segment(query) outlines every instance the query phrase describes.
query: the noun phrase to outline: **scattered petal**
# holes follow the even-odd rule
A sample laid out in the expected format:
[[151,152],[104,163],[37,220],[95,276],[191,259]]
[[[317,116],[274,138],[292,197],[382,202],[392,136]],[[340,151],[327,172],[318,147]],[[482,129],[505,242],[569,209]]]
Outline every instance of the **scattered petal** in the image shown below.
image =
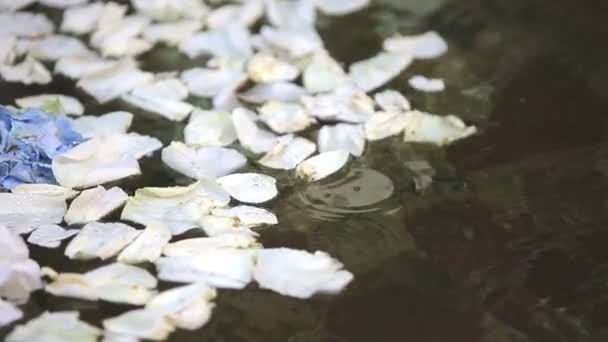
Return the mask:
[[356,123],[360,123],[364,122],[374,114],[374,100],[362,91],[353,87],[345,86],[337,89],[332,93],[312,96],[306,96],[302,98],[302,102],[308,111],[320,120],[329,121],[342,121]]
[[34,195],[59,196],[64,196],[65,199],[71,199],[75,197],[78,193],[78,191],[60,186],[56,185],[48,184],[20,184],[15,187],[12,190],[13,193],[27,194]]
[[193,106],[183,100],[187,98],[188,94],[188,89],[182,81],[178,79],[161,79],[150,83],[137,86],[129,93],[122,96],[123,100],[132,105],[145,110],[149,112],[154,113],[173,121],[182,121],[193,111]]
[[278,220],[275,214],[265,209],[246,205],[242,205],[230,208],[220,208],[212,209],[211,213],[214,216],[238,219],[239,226],[254,227],[261,225],[273,225],[278,223]]
[[100,2],[95,2],[93,3],[69,8],[64,11],[61,26],[62,31],[80,35],[91,33],[96,27],[104,9],[104,4]]
[[99,29],[92,34],[90,41],[91,46],[98,48],[104,57],[113,57],[136,56],[151,49],[152,43],[138,37],[146,28],[150,22],[149,18],[141,16],[132,15],[122,18],[113,20],[111,24],[103,24],[106,26],[99,25]]
[[270,127],[274,132],[282,134],[287,133],[292,133],[301,131],[307,128],[316,122],[314,118],[307,112],[303,106],[295,103],[288,103],[272,101],[259,108],[260,115],[260,119]]
[[207,236],[211,237],[231,233],[242,233],[247,234],[253,237],[257,237],[259,235],[252,231],[249,227],[245,225],[241,225],[239,220],[236,218],[211,215],[205,215],[200,219],[199,224]]
[[21,108],[25,109],[30,108],[34,108],[43,109],[55,107],[55,106],[60,108],[60,112],[54,114],[65,115],[74,115],[78,116],[83,114],[84,108],[78,99],[70,96],[55,94],[44,94],[20,98],[15,100],[16,104]]
[[74,37],[62,35],[52,35],[43,38],[31,39],[22,39],[17,42],[16,48],[19,52],[19,54],[27,54],[41,60],[55,61],[61,58],[91,54],[91,52],[82,41]]
[[281,28],[292,28],[296,29],[301,28],[314,27],[316,18],[315,5],[312,0],[300,0],[296,1],[282,0],[265,0],[266,16],[269,22],[274,26]]
[[27,302],[31,292],[41,288],[42,287],[40,266],[33,260],[28,258],[29,252],[27,246],[21,237],[13,233],[0,224],[0,297],[16,304],[22,304]]
[[362,155],[365,147],[364,131],[362,125],[345,124],[341,123],[333,126],[327,125],[321,128],[318,135],[318,139],[319,151],[322,153],[340,150],[348,151],[351,154],[358,157]]
[[179,142],[172,142],[170,146],[166,147],[162,152],[162,161],[171,168],[176,171],[187,176],[198,180],[203,179],[215,179],[232,173],[240,169],[246,165],[247,159],[237,151],[232,149],[214,146],[206,147],[192,147]]
[[143,30],[143,35],[146,40],[155,43],[162,42],[169,46],[176,46],[184,40],[187,39],[202,28],[202,24],[200,21],[192,20],[184,20],[178,22],[162,23],[154,24],[147,27]]
[[344,150],[336,150],[338,151],[325,152],[308,159],[299,164],[296,170],[296,174],[298,177],[308,181],[317,181],[326,177],[340,170],[348,162],[349,156],[349,152]]
[[185,82],[190,92],[195,95],[205,97],[213,97],[222,94],[235,92],[240,86],[246,82],[247,76],[244,72],[240,63],[236,64],[228,63],[217,68],[195,68],[184,71],[181,75],[181,79]]
[[142,13],[149,17],[159,21],[172,21],[185,18],[200,19],[209,11],[201,0],[132,0],[131,2],[137,11]]
[[270,176],[254,173],[238,173],[219,178],[217,181],[230,195],[232,197],[241,202],[250,203],[263,203],[272,199],[278,195],[278,191],[276,185],[276,179]]
[[118,255],[118,262],[133,264],[147,262],[154,262],[161,256],[163,248],[168,244],[171,239],[172,235],[168,228],[162,224],[151,224],[127,247]]
[[223,28],[210,31],[199,32],[186,39],[179,44],[179,50],[191,58],[203,55],[207,55],[239,59],[249,58],[252,54],[252,50],[249,31],[238,23],[234,23]]
[[0,299],[0,327],[3,327],[12,323],[22,318],[24,313],[12,303]]
[[266,43],[279,50],[288,53],[290,57],[299,58],[323,49],[323,42],[320,36],[313,27],[295,29],[291,28],[276,28],[268,26],[263,26],[260,33]]
[[439,57],[447,52],[448,46],[446,42],[437,32],[431,31],[419,35],[407,36],[396,35],[386,39],[384,42],[384,49],[389,52],[400,52],[410,54],[416,59],[430,59]]
[[276,83],[260,84],[256,85],[245,92],[239,94],[239,97],[244,101],[255,104],[261,104],[269,101],[288,102],[298,102],[302,96],[308,95],[307,91],[303,88],[293,83],[285,82],[274,82]]
[[330,56],[328,52],[323,50],[315,53],[310,64],[307,65],[303,73],[303,83],[306,89],[311,93],[317,93],[334,91],[339,87],[348,83],[348,76],[340,64]]
[[101,186],[83,191],[78,197],[73,200],[64,218],[65,222],[70,225],[77,224],[85,224],[91,222],[98,221],[122,206],[129,197],[122,189],[115,187],[108,190]]
[[311,155],[316,151],[316,144],[304,138],[299,137],[295,137],[292,135],[287,135],[279,138],[271,150],[258,161],[260,164],[270,168],[288,170],[295,169],[297,165]]
[[300,71],[296,67],[271,55],[259,53],[249,60],[248,67],[248,75],[251,80],[258,83],[270,83],[284,81],[292,81],[298,77]]
[[383,110],[389,112],[403,112],[408,111],[412,108],[409,102],[400,92],[393,90],[389,89],[375,94],[374,98],[379,107]]
[[231,114],[227,112],[219,111],[206,111],[195,108],[190,117],[190,119],[184,130],[184,139],[187,145],[208,146],[226,146],[231,145],[237,139],[235,129],[233,125]]
[[39,3],[46,6],[56,8],[63,9],[83,4],[89,1],[87,0],[38,0]]
[[105,59],[93,54],[86,54],[88,55],[70,56],[61,58],[55,63],[54,72],[73,79],[80,79],[105,70],[110,70],[117,66],[120,62],[118,61]]
[[211,237],[184,239],[167,245],[163,250],[163,255],[171,257],[207,255],[211,251],[221,249],[256,249],[261,248],[261,244],[258,243],[255,237],[249,234],[241,232],[232,232]]
[[268,131],[258,127],[257,123],[259,120],[258,116],[253,112],[244,108],[236,108],[232,114],[232,121],[239,141],[242,146],[256,154],[270,151],[277,142],[279,137]]
[[361,10],[366,7],[370,5],[370,0],[315,0],[316,5],[320,11],[327,15],[340,16],[349,14]]
[[138,236],[139,232],[134,228],[122,223],[105,223],[93,222],[84,226],[80,232],[76,236],[68,245],[65,251],[65,255],[71,259],[80,259],[85,260],[99,258],[103,260],[113,257]]
[[114,134],[125,134],[131,125],[133,118],[133,114],[122,111],[108,113],[100,116],[84,116],[73,120],[72,122],[75,130],[85,138],[90,138],[108,136]]
[[407,113],[408,118],[405,130],[404,141],[409,142],[428,143],[440,146],[447,145],[453,142],[471,136],[477,132],[476,126],[468,126],[459,118],[453,115],[449,115],[445,117],[417,111],[412,111]]
[[364,125],[365,135],[365,139],[373,141],[382,139],[399,134],[405,129],[408,121],[408,115],[404,112],[387,111],[389,112],[379,112],[372,116]]
[[181,234],[189,229],[198,227],[200,218],[204,215],[208,214],[211,208],[226,206],[230,201],[230,196],[215,181],[202,180],[185,187],[155,188],[143,188],[136,191],[135,196],[129,199],[121,215],[121,219],[135,222],[146,225],[151,225],[157,223],[163,223],[170,229],[173,235]]
[[318,293],[335,294],[340,292],[353,280],[353,274],[343,269],[343,264],[323,252],[318,251],[313,254],[303,251],[284,248],[264,249],[258,252],[258,261],[254,276],[260,287],[272,290],[283,295],[306,299]]
[[415,75],[409,79],[409,85],[413,88],[420,91],[427,92],[440,92],[445,90],[445,84],[442,79],[432,78],[428,78],[424,76],[419,75]]
[[263,0],[249,0],[237,5],[228,4],[215,8],[206,18],[207,27],[211,29],[216,29],[225,27],[233,23],[237,23],[245,27],[249,27],[256,23],[264,14]]
[[67,311],[63,312],[54,312],[52,313],[46,312],[22,325],[17,326],[6,338],[6,342],[58,341],[96,342],[101,334],[101,330],[93,326],[79,320],[77,311]]
[[13,35],[19,37],[39,37],[51,34],[54,29],[53,23],[43,14],[36,14],[29,12],[17,12],[13,13],[5,12],[0,12],[0,32],[7,35]]
[[188,330],[197,330],[204,326],[209,320],[215,305],[211,302],[216,296],[216,290],[203,283],[195,283],[193,284],[179,287],[168,290],[161,293],[154,298],[146,305],[146,309],[151,310],[165,314],[177,327]]
[[15,82],[22,83],[26,85],[37,84],[47,84],[51,82],[52,78],[50,73],[43,64],[42,64],[34,58],[28,55],[21,63],[14,65],[0,65],[0,75],[8,82]]
[[412,61],[411,55],[397,52],[393,53],[381,52],[372,58],[354,63],[349,67],[349,75],[352,81],[362,90],[368,92],[380,87],[384,85],[391,80],[396,77],[409,66]]
[[149,340],[160,341],[167,339],[175,329],[174,325],[172,324],[167,316],[154,310],[140,309],[132,310],[115,317],[103,320],[103,328],[112,333],[126,335]]
[[14,12],[18,10],[20,10],[29,6],[36,2],[38,0],[0,0],[0,12]]
[[74,229],[67,230],[57,225],[53,224],[43,224],[31,233],[27,241],[32,244],[47,248],[55,248],[59,247],[62,241],[67,239],[78,233],[78,230]]
[[16,54],[15,47],[17,40],[15,36],[1,33],[0,36],[0,65],[12,65],[16,58]]
[[0,225],[5,227],[16,234],[26,234],[43,224],[60,223],[62,220],[67,208],[65,195],[61,194],[44,194],[22,193],[0,193]]

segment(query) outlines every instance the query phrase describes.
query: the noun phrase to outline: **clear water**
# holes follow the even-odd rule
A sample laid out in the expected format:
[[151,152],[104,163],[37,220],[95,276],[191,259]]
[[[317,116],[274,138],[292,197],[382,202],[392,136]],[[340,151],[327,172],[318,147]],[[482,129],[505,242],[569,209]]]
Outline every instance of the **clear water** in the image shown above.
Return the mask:
[[[608,52],[605,47],[607,7],[603,2],[516,0],[377,0],[369,10],[342,18],[321,18],[319,24],[327,46],[336,58],[347,63],[373,55],[379,49],[382,38],[398,31],[409,34],[435,28],[450,41],[450,53],[436,61],[418,62],[388,86],[403,91],[417,109],[441,113],[455,113],[482,128],[479,135],[444,149],[403,144],[398,137],[369,145],[364,157],[351,163],[347,170],[319,183],[303,185],[285,173],[277,173],[282,195],[268,205],[280,218],[280,226],[262,232],[263,245],[325,250],[340,259],[357,277],[342,295],[300,301],[251,287],[244,291],[221,291],[212,321],[199,332],[175,332],[170,341],[299,341],[386,341],[449,342],[608,341],[608,114]],[[124,108],[137,114],[132,130],[160,137],[164,143],[181,139],[182,125],[159,119],[118,102],[100,106],[76,88],[72,82],[58,77],[51,86],[35,87],[1,84],[0,103],[12,103],[15,97],[48,92],[72,94],[84,101],[90,115]],[[80,310],[83,319],[93,323],[125,311],[129,306],[71,300],[36,293],[26,308],[28,319],[46,310]],[[144,175],[118,184],[129,191],[145,186],[165,186],[190,182],[163,167],[158,156],[143,162]],[[168,71],[196,65],[171,49],[159,48],[144,56],[144,68],[153,71]],[[60,252],[32,247],[32,255],[42,264],[64,271],[86,271],[100,263],[68,261]],[[415,73],[445,78],[449,89],[438,94],[415,93],[406,87],[406,80]],[[427,160],[437,170],[432,185],[423,194],[414,191],[414,174],[405,167],[406,161]],[[204,107],[205,101],[192,99]]]

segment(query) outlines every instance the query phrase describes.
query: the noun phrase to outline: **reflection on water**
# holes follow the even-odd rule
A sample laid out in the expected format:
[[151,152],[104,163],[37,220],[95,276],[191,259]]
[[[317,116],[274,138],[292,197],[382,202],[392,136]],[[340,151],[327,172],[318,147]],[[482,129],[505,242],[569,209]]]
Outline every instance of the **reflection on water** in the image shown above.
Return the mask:
[[[281,196],[270,205],[280,219],[280,225],[261,232],[264,245],[324,250],[339,258],[357,277],[344,294],[301,301],[253,288],[243,291],[222,291],[211,323],[199,332],[176,332],[171,341],[219,341],[314,342],[318,341],[519,342],[608,342],[608,178],[608,107],[606,63],[608,52],[590,38],[605,37],[605,5],[571,1],[477,0],[376,0],[370,10],[345,18],[321,19],[322,33],[332,54],[346,63],[373,55],[380,46],[380,38],[398,31],[409,33],[436,27],[450,42],[450,53],[437,61],[418,62],[388,86],[404,91],[415,107],[444,114],[455,113],[481,128],[480,135],[443,149],[404,145],[399,137],[368,145],[364,158],[352,162],[348,169],[318,183],[301,184],[288,175],[280,176]],[[37,293],[26,309],[29,318],[45,310],[81,309],[84,320],[95,323],[126,310],[124,306],[68,300]],[[119,101],[96,107],[72,82],[59,78],[48,88],[2,84],[0,103],[11,103],[15,97],[50,91],[74,95],[82,99],[92,114],[127,108]],[[142,186],[166,186],[177,182],[174,174],[161,165],[158,157],[142,162],[144,175],[119,184],[130,192]],[[181,139],[181,127],[135,110],[134,131],[158,136],[166,143]],[[33,247],[31,254],[43,264],[64,271],[82,272],[97,266],[94,262],[69,262],[62,254]],[[143,66],[147,70],[167,70],[194,65],[170,49],[158,49],[146,55]],[[436,95],[411,92],[405,82],[413,73],[445,78],[449,89]],[[416,194],[411,161],[427,160],[434,170],[432,183],[424,194]]]

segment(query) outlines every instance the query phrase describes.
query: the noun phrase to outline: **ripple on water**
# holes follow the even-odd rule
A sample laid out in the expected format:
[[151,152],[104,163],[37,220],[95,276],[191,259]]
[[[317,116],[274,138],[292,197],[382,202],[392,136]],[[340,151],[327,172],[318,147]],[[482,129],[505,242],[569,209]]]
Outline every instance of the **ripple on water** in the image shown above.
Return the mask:
[[375,170],[362,167],[353,167],[339,178],[333,178],[319,182],[311,183],[297,192],[298,201],[297,206],[305,210],[313,219],[335,221],[349,214],[366,213],[388,209],[389,201],[394,192],[394,185],[390,178]]

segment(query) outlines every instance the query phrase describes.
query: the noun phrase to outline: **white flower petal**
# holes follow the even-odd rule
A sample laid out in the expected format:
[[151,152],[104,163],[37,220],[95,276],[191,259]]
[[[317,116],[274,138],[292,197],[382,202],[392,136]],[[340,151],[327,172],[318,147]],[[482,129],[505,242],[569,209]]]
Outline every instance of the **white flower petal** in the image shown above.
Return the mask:
[[362,90],[368,92],[380,87],[384,85],[396,77],[410,65],[412,61],[411,55],[404,53],[393,53],[381,52],[372,58],[354,63],[349,67],[349,75],[352,81]]
[[310,181],[316,181],[324,178],[340,170],[348,162],[349,156],[349,152],[344,150],[338,150],[336,151],[326,152],[312,157],[300,163],[296,169],[296,175],[300,178]]
[[28,55],[25,60],[18,64],[14,65],[0,65],[0,75],[8,82],[18,82],[26,85],[37,84],[47,84],[51,82],[52,78],[50,73],[43,64],[42,64],[34,58]]
[[216,296],[216,290],[203,283],[194,283],[194,284],[178,287],[162,292],[145,305],[147,309],[165,314],[177,327],[188,330],[195,330],[199,329],[207,323],[211,317],[212,312],[215,305],[211,302]]
[[389,112],[402,112],[409,111],[411,108],[409,101],[399,92],[391,89],[375,94],[374,98],[379,107],[383,110]]
[[95,29],[103,11],[104,5],[100,2],[94,2],[86,5],[68,8],[64,11],[61,26],[61,31],[77,34],[86,34],[90,33]]
[[246,102],[257,104],[261,104],[268,101],[291,102],[297,102],[303,96],[308,94],[305,89],[293,83],[285,82],[274,82],[276,83],[260,84],[256,85],[245,92],[239,94],[239,97]]
[[16,48],[19,52],[19,54],[27,54],[38,59],[43,60],[55,61],[61,58],[91,54],[92,53],[81,40],[74,37],[63,35],[53,35],[38,39],[22,39],[17,42]]
[[259,108],[260,115],[260,119],[270,127],[274,132],[282,134],[287,133],[293,133],[301,131],[307,128],[316,122],[316,121],[306,110],[303,106],[295,103],[288,103],[271,101]]
[[361,10],[366,7],[370,5],[370,0],[315,0],[316,5],[320,11],[327,15],[331,15],[338,16],[344,15]]
[[167,281],[188,283],[199,282],[203,282],[218,288],[241,289],[245,287],[252,279],[255,259],[255,250],[239,249],[227,249],[211,249],[205,252],[195,256],[188,256],[166,257],[160,258],[156,263],[159,279]]
[[75,273],[63,273],[57,274],[56,273],[51,275],[52,281],[45,286],[44,291],[55,296],[62,297],[75,298],[84,300],[95,301],[99,300],[99,296],[96,292],[94,287],[89,283],[84,275]]
[[0,65],[12,65],[16,58],[16,52],[15,48],[17,40],[15,36],[9,34],[5,34],[1,33],[0,36]]
[[189,38],[183,41],[179,45],[179,50],[183,53],[192,58],[202,55],[207,55],[239,59],[249,58],[252,54],[252,50],[249,31],[238,23],[234,23],[223,28],[210,31],[196,33]]
[[72,259],[80,259],[85,260],[97,258],[104,260],[116,255],[125,247],[138,236],[140,232],[130,226],[120,223],[105,223],[93,222],[84,226],[80,232],[76,236],[68,245],[65,251],[65,255]]
[[281,28],[301,28],[314,27],[316,18],[315,7],[313,0],[300,0],[296,1],[282,0],[265,0],[266,12],[266,16],[269,22],[274,26]]
[[85,224],[90,222],[97,221],[108,215],[115,210],[121,207],[129,197],[122,189],[115,187],[108,190],[101,186],[97,187],[83,191],[80,195],[73,200],[64,218],[65,222],[69,224]]
[[231,233],[244,233],[249,235],[253,237],[257,237],[259,235],[250,229],[250,227],[241,224],[238,218],[210,215],[205,215],[200,219],[199,224],[207,236],[211,237]]
[[58,94],[43,94],[39,95],[31,96],[16,99],[15,102],[20,108],[43,108],[48,107],[49,104],[59,103],[60,110],[60,114],[74,115],[78,116],[84,114],[84,108],[80,101],[74,97]]
[[100,342],[139,342],[141,341],[137,337],[118,334],[113,333],[105,331],[104,334],[103,338]]
[[205,97],[213,97],[226,92],[234,92],[243,84],[247,81],[247,76],[242,70],[241,65],[227,65],[219,68],[195,68],[184,71],[181,75],[181,79],[185,82],[190,92],[195,95]]
[[37,1],[38,0],[0,0],[0,12],[13,12],[27,7],[31,5]]
[[33,260],[28,258],[29,252],[27,246],[21,237],[10,231],[0,223],[0,297],[17,304],[22,304],[27,302],[31,292],[42,287],[40,266]]
[[93,138],[58,156],[53,159],[52,170],[59,184],[71,188],[80,188],[94,186],[114,181],[141,173],[137,160],[161,148],[162,144],[158,139],[147,136],[142,136],[135,133],[128,134],[115,134]]
[[284,248],[266,249],[258,251],[258,261],[254,276],[260,287],[272,290],[280,294],[305,299],[319,293],[336,294],[343,290],[353,279],[353,274],[343,269],[343,265],[324,252],[317,251],[313,254],[303,251]]
[[413,142],[434,144],[440,146],[449,144],[453,142],[471,136],[477,132],[476,126],[468,126],[459,118],[453,115],[449,115],[445,117],[417,111],[412,111],[407,113],[407,122],[404,137],[404,142]]
[[163,255],[170,257],[208,255],[210,251],[221,249],[256,249],[261,248],[261,244],[257,242],[256,238],[249,234],[242,232],[232,232],[211,237],[184,239],[167,245],[163,250]]
[[169,230],[165,225],[159,223],[149,225],[134,241],[119,254],[118,261],[120,262],[132,264],[146,262],[154,262],[161,256],[163,248],[168,244],[172,236],[171,232]]
[[302,97],[302,102],[308,111],[320,120],[331,121],[342,121],[356,123],[361,123],[365,121],[374,114],[374,101],[362,91],[358,89],[348,86],[337,88],[333,93],[325,94],[320,94],[313,97],[309,96]]
[[239,219],[238,220],[239,225],[249,227],[255,227],[261,225],[273,225],[278,223],[278,220],[275,214],[265,209],[246,205],[235,206],[237,207],[225,208],[220,208],[212,209],[211,213],[213,216]]
[[93,54],[86,54],[88,55],[70,56],[61,58],[55,63],[54,72],[73,79],[78,79],[106,70],[111,70],[121,62],[118,61],[105,59]]
[[94,287],[99,287],[110,284],[124,285],[127,286],[137,285],[145,288],[152,289],[157,286],[157,279],[149,272],[142,268],[121,263],[114,263],[105,265],[85,273],[84,276],[89,284]]
[[123,100],[132,105],[143,109],[149,112],[154,113],[173,121],[182,121],[193,111],[193,106],[183,100],[188,97],[188,90],[185,84],[179,79],[161,79],[147,84],[143,84],[135,87],[130,93],[122,95]]
[[14,13],[4,12],[0,12],[0,32],[7,35],[14,35],[18,37],[39,37],[51,34],[54,29],[53,23],[43,14],[37,14],[30,12],[18,12]]
[[296,166],[316,151],[316,144],[304,138],[299,137],[295,137],[292,135],[287,135],[279,138],[277,142],[269,152],[258,161],[260,164],[270,168],[277,169],[290,170],[296,168]]
[[61,194],[48,194],[20,193],[0,193],[0,224],[16,234],[23,234],[28,233],[42,224],[60,223],[62,220],[67,208],[65,195]]
[[111,25],[104,24],[104,27],[100,22],[99,29],[92,34],[90,41],[91,46],[98,48],[104,57],[112,57],[135,56],[147,51],[152,48],[152,43],[142,39],[139,37],[149,24],[151,19],[143,16],[131,15],[113,21]]
[[17,320],[21,319],[23,316],[23,312],[12,303],[0,299],[0,327],[8,325]]
[[64,312],[54,312],[52,313],[46,312],[22,325],[17,326],[6,338],[6,342],[23,342],[42,341],[46,342],[57,341],[64,341],[95,342],[101,334],[101,330],[78,319],[79,313],[76,311],[66,311]]
[[249,27],[256,23],[264,14],[264,5],[262,0],[249,0],[237,5],[227,4],[216,8],[205,18],[207,26],[211,29],[216,29],[225,27],[233,23],[237,23],[243,26]]
[[437,32],[430,31],[425,33],[417,35],[407,36],[396,35],[386,39],[383,45],[385,50],[391,52],[401,52],[411,54],[416,59],[430,59],[439,57],[447,52],[448,46],[446,42]]
[[74,229],[67,230],[57,225],[53,224],[45,224],[40,226],[30,234],[27,241],[32,244],[48,248],[55,248],[59,247],[62,241],[69,238],[78,233],[78,230]]
[[142,71],[135,66],[134,62],[127,60],[119,63],[110,68],[101,70],[92,74],[88,74],[83,78],[78,81],[77,86],[81,88],[86,92],[95,98],[98,102],[103,103],[113,100],[141,85],[151,82],[154,78],[153,74]]
[[236,108],[232,114],[232,120],[239,141],[242,146],[255,153],[263,153],[272,149],[277,142],[278,136],[257,126],[258,116],[253,112],[244,108]]
[[319,150],[321,153],[341,150],[345,150],[354,156],[358,157],[362,155],[365,147],[364,131],[362,125],[344,124],[339,124],[332,126],[326,125],[321,128],[318,135],[318,140]]
[[415,75],[408,80],[409,85],[413,88],[420,91],[427,92],[440,92],[445,90],[445,84],[442,79],[432,78],[428,78],[424,76],[420,75]]
[[227,146],[232,144],[237,139],[235,129],[232,122],[232,118],[231,113],[219,111],[206,111],[195,108],[190,117],[189,122],[184,129],[184,139],[187,145],[208,146]]
[[73,120],[72,123],[74,130],[81,134],[84,138],[90,138],[106,136],[114,134],[125,134],[131,125],[133,118],[133,114],[122,111],[112,112],[97,116],[84,116]]
[[300,71],[296,67],[271,55],[259,53],[249,60],[248,67],[248,75],[251,80],[258,83],[268,83],[284,81],[294,81],[298,76]]
[[89,1],[87,0],[38,0],[40,4],[50,7],[63,9],[83,4]]
[[177,22],[163,23],[154,24],[144,28],[143,35],[145,39],[153,43],[157,43],[161,42],[166,44],[169,46],[176,46],[182,41],[192,36],[193,34],[201,29],[203,25],[200,21],[194,20],[185,20]]
[[226,206],[230,202],[230,197],[216,182],[203,180],[194,183],[187,187],[155,188],[145,188],[137,190],[134,197],[130,198],[122,212],[121,219],[135,222],[146,225],[151,225],[158,222],[166,225],[174,235],[180,234],[189,229],[198,227],[198,222],[202,216],[209,213],[210,208]]
[[310,54],[323,49],[323,42],[317,31],[312,27],[295,29],[289,28],[285,28],[281,29],[268,26],[263,26],[260,33],[265,42],[276,49],[286,52],[292,57],[297,58]]
[[17,193],[37,195],[58,196],[64,196],[65,199],[71,199],[77,195],[79,192],[68,188],[56,185],[48,184],[20,184],[11,190],[13,193]]
[[330,92],[345,84],[349,81],[346,73],[340,64],[330,56],[328,52],[323,50],[315,53],[310,64],[307,65],[303,73],[303,83],[306,89],[311,93]]
[[201,19],[208,11],[203,1],[197,0],[131,0],[132,3],[136,10],[156,20],[163,21],[172,21],[184,18]]
[[218,179],[217,182],[234,198],[241,202],[250,203],[261,203],[269,201],[278,195],[278,191],[276,185],[276,179],[270,176],[254,173],[238,173],[225,176]]
[[174,325],[172,324],[167,316],[157,311],[144,309],[132,310],[115,317],[103,320],[103,326],[105,330],[115,334],[126,335],[149,340],[160,341],[166,340],[175,329]]
[[162,161],[171,168],[176,171],[189,177],[196,179],[215,179],[232,173],[240,169],[246,165],[247,159],[236,150],[216,146],[204,147],[192,147],[179,142],[172,142],[170,146],[166,147],[162,152]]
[[408,121],[408,115],[404,112],[388,111],[390,112],[379,112],[372,116],[364,125],[365,134],[365,138],[372,141],[382,139],[399,134],[405,129]]

